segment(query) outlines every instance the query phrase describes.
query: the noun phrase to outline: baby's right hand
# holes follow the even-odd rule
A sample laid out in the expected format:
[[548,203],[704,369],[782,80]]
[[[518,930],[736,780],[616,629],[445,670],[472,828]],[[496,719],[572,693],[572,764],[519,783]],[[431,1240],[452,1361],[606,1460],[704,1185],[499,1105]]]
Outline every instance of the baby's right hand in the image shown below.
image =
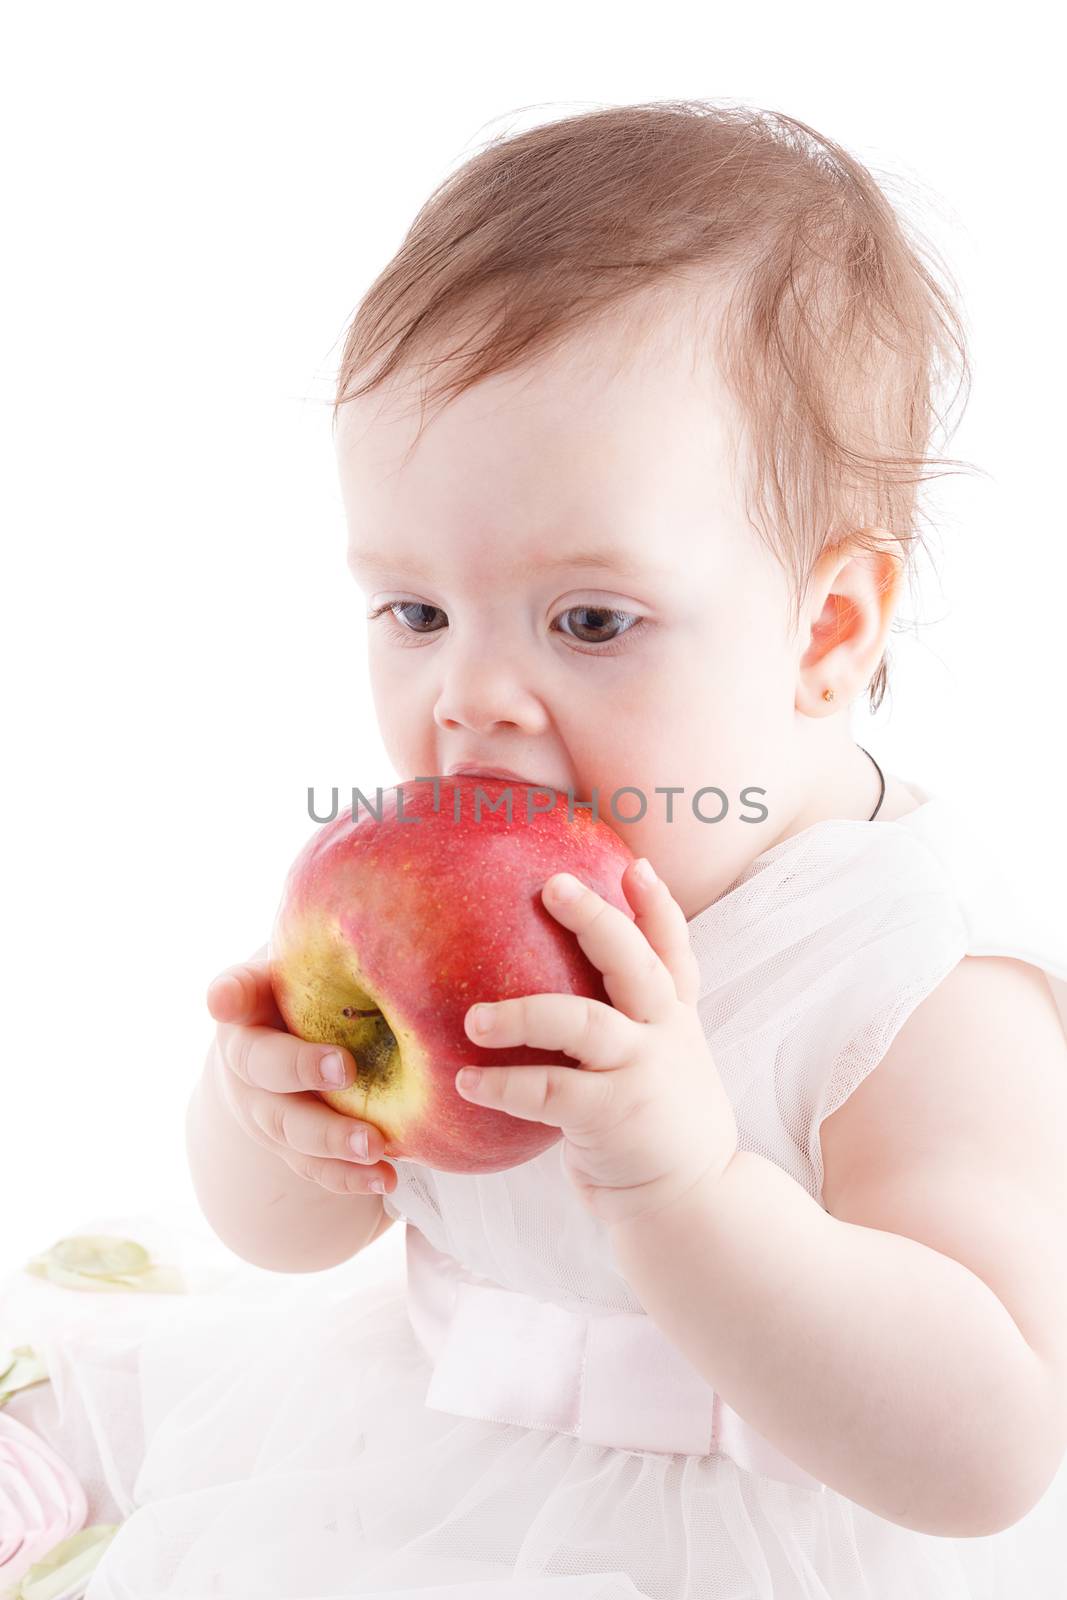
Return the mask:
[[[289,1033],[273,997],[266,944],[248,962],[226,969],[213,980],[207,992],[207,1007],[217,1023],[215,1050],[219,1087],[233,1115],[251,1139],[273,1152],[296,1173],[334,1193],[368,1193],[371,1180],[379,1179],[389,1194],[396,1186],[396,1170],[381,1158],[385,1138],[375,1126],[336,1112],[313,1091],[340,1087],[322,1077],[322,1059],[336,1051],[345,1066],[345,1087],[353,1083],[357,1074],[351,1054],[338,1046],[306,1042]],[[348,1144],[351,1136],[366,1133],[367,1153],[361,1155]]]

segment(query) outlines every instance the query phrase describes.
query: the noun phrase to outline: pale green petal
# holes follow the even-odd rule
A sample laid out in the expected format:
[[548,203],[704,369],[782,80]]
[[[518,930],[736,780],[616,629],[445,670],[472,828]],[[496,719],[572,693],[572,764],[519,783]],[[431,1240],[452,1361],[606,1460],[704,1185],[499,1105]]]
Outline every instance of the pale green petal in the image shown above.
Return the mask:
[[173,1265],[154,1263],[145,1247],[136,1241],[108,1235],[86,1235],[65,1238],[45,1252],[26,1263],[24,1271],[63,1287],[88,1292],[123,1292],[188,1293],[187,1285],[179,1269]]
[[62,1239],[47,1252],[48,1256],[60,1266],[69,1270],[91,1276],[109,1277],[118,1274],[135,1274],[143,1271],[150,1263],[150,1255],[146,1248],[137,1241],[106,1235],[82,1235]]
[[48,1370],[40,1356],[28,1345],[22,1345],[0,1351],[0,1406],[5,1404],[9,1396],[21,1389],[49,1378]]
[[89,1578],[121,1525],[98,1524],[82,1530],[59,1543],[39,1562],[30,1567],[16,1586],[3,1592],[0,1600],[76,1600],[83,1595]]
[[188,1293],[188,1286],[179,1269],[172,1265],[152,1264],[145,1271],[134,1276],[116,1276],[111,1280],[116,1286],[144,1292],[163,1293]]

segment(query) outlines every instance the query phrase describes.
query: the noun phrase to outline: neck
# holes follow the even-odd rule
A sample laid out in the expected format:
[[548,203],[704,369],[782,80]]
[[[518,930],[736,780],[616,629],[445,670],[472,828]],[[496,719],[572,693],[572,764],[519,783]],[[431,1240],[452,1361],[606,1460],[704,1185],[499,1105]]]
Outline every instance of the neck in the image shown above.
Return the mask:
[[[843,746],[827,771],[824,767],[817,790],[812,791],[776,837],[761,845],[761,853],[818,822],[826,820],[869,820],[878,805],[882,785],[873,760],[850,738]],[[891,781],[887,775],[885,796],[878,811],[878,819],[885,818],[890,797]]]

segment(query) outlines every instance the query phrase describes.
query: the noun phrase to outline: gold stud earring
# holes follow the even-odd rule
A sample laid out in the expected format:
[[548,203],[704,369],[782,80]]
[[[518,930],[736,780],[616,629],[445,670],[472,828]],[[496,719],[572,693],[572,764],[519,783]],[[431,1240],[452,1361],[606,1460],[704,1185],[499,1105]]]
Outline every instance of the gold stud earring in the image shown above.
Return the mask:
[[835,694],[833,688],[828,688],[824,690],[823,699],[828,702],[833,701]]

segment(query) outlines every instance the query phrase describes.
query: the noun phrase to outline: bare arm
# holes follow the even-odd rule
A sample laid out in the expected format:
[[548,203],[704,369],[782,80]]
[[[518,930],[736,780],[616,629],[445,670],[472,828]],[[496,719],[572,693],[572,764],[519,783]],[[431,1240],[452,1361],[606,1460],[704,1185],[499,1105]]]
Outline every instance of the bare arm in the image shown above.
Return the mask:
[[829,1487],[895,1524],[939,1536],[971,1537],[1009,1526],[1034,1504],[1056,1470],[1059,1445],[1050,1425],[1050,1388],[1044,1367],[993,1290],[963,1264],[909,1237],[852,1224],[832,1216],[780,1167],[753,1152],[740,1151],[718,1181],[698,1184],[662,1209],[611,1226],[613,1253],[644,1308],[722,1398],[772,1444]]
[[212,1231],[234,1253],[253,1265],[277,1272],[312,1272],[330,1268],[355,1256],[382,1233],[393,1219],[385,1212],[381,1196],[374,1193],[333,1193],[299,1175],[269,1150],[251,1140],[232,1115],[220,1091],[217,1074],[224,1069],[214,1042],[187,1109],[186,1129],[187,1155],[197,1200]]

